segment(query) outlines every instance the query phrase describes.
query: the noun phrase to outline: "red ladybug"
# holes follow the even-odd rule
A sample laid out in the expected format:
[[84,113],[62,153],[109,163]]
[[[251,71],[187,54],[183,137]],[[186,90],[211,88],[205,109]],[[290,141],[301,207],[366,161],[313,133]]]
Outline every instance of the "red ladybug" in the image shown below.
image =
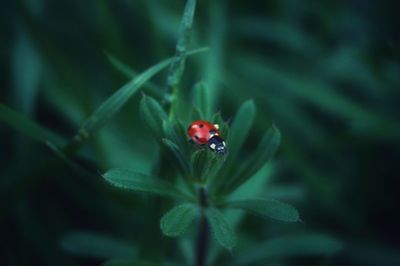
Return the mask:
[[188,134],[192,141],[200,145],[207,145],[211,150],[222,154],[226,154],[227,150],[225,142],[220,136],[219,127],[217,124],[212,124],[206,121],[200,120],[192,122],[188,128]]

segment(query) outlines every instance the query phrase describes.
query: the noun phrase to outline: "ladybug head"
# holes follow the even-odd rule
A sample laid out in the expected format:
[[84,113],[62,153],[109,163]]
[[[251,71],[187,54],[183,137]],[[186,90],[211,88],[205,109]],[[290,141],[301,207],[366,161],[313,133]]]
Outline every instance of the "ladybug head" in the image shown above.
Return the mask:
[[223,139],[217,135],[214,135],[213,137],[208,140],[207,144],[209,148],[213,151],[214,151],[219,154],[226,154],[227,152],[226,144],[225,143],[224,139]]

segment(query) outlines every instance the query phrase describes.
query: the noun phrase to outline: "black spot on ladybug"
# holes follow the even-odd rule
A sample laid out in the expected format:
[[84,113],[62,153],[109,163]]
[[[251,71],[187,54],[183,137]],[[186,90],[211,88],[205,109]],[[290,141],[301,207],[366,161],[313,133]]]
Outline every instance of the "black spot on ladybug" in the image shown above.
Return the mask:
[[200,128],[204,128],[202,127],[205,125],[201,124],[199,126]]
[[199,139],[199,136],[197,135],[194,136],[196,137],[194,138]]

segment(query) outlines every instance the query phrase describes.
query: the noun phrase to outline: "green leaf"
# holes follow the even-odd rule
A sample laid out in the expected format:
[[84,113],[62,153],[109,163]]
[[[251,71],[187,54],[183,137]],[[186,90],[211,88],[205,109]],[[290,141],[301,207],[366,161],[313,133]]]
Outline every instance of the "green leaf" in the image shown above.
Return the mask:
[[[265,187],[269,187],[268,183],[273,175],[275,167],[273,164],[266,164],[263,168],[249,179],[241,186],[236,190],[229,195],[226,200],[229,201],[239,200],[251,197],[251,198],[258,197],[262,195]],[[235,228],[239,226],[241,222],[246,216],[247,212],[243,211],[239,211],[236,209],[228,209],[225,211],[225,215],[229,221],[231,225]]]
[[[182,141],[181,137],[179,137],[175,129],[176,127],[172,124],[176,124],[173,122],[168,121],[170,120],[165,120],[163,121],[162,122],[162,126],[164,134],[164,136],[168,139],[172,140],[181,150],[182,148]],[[182,152],[183,154],[183,151]]]
[[210,105],[208,101],[209,97],[207,94],[209,93],[209,89],[206,88],[206,84],[203,82],[199,82],[197,83],[196,83],[193,89],[192,97],[193,99],[193,105],[199,109],[202,116],[201,119],[207,120],[209,119],[211,114]]
[[191,198],[182,192],[178,190],[170,184],[162,180],[155,178],[149,176],[144,174],[129,170],[123,169],[114,168],[105,173],[103,176],[108,182],[115,186],[120,188],[160,195],[161,196],[190,200]]
[[266,133],[258,145],[256,150],[251,157],[238,172],[230,181],[226,186],[225,193],[229,193],[238,187],[244,182],[255,174],[271,159],[277,150],[279,146],[281,138],[280,130],[273,125]]
[[97,233],[91,232],[74,232],[67,235],[61,240],[61,245],[63,249],[71,253],[78,255],[87,257],[100,258],[135,258],[137,255],[137,248],[130,244],[120,240],[115,239],[111,237]]
[[227,164],[232,165],[232,164],[237,165],[236,160],[237,162],[237,157],[249,133],[254,121],[255,113],[255,106],[253,100],[249,100],[242,104],[235,117],[230,128],[230,133],[229,137],[226,142],[229,148],[229,154],[227,160]]
[[299,214],[297,210],[292,206],[286,203],[275,200],[247,199],[249,200],[240,200],[227,202],[223,205],[229,208],[240,208],[258,215],[275,219],[280,221],[289,222],[295,222],[299,221]]
[[188,154],[189,148],[190,148],[189,137],[187,133],[187,126],[184,125],[182,121],[178,119],[177,121],[171,122],[170,122],[172,125],[180,142],[181,145],[184,152],[184,154]]
[[230,224],[227,221],[224,216],[218,209],[214,208],[209,208],[206,213],[207,215],[208,222],[210,223],[211,229],[217,241],[224,247],[230,250],[235,246],[237,241],[235,233],[232,228]]
[[78,133],[77,138],[87,139],[89,136],[97,131],[101,128],[122,108],[135,92],[137,92],[140,87],[169,64],[170,59],[161,62],[150,68],[135,78],[134,78],[119,89],[110,97],[100,105],[100,107],[85,121],[83,125],[80,129]]
[[251,175],[258,171],[266,162],[270,161],[273,156],[277,151],[281,141],[281,134],[278,128],[274,124],[266,133],[263,137],[258,146],[258,147],[253,156],[255,158],[254,162],[250,165],[248,170]]
[[110,63],[121,73],[128,77],[133,78],[137,76],[139,74],[126,64],[107,51],[104,51],[105,54]]
[[255,174],[248,179],[236,190],[229,194],[228,200],[238,200],[246,198],[252,198],[260,196],[265,190],[265,189],[270,187],[269,183],[274,175],[275,165],[267,163]]
[[174,155],[178,161],[182,168],[185,172],[186,174],[190,173],[188,161],[183,152],[178,145],[169,139],[165,138],[161,140],[171,151]]
[[213,152],[208,151],[209,156],[208,160],[209,162],[207,166],[206,171],[204,174],[204,177],[205,183],[213,183],[216,178],[217,177],[220,170],[225,164],[225,157]]
[[144,95],[143,96],[140,102],[140,107],[139,107],[142,118],[157,137],[162,137],[163,127],[163,121],[167,119],[167,115],[163,108],[161,106],[156,100],[151,97]]
[[209,166],[210,158],[209,151],[206,149],[199,149],[192,154],[191,159],[191,169],[192,175],[195,179],[200,181],[203,180],[205,172]]
[[313,233],[315,234],[302,234],[275,238],[258,245],[254,245],[239,252],[235,258],[235,265],[248,265],[258,263],[265,263],[272,260],[287,258],[295,256],[322,256],[331,255],[339,251],[342,245],[339,241],[332,237],[327,235]]
[[204,184],[206,184],[208,180],[212,179],[218,171],[224,162],[224,157],[220,156],[220,155],[213,152],[206,148],[204,148],[194,152],[191,157],[191,164],[192,176],[197,180]]
[[[100,105],[88,119],[82,125],[70,146],[78,146],[78,147],[93,134],[104,126],[128,101],[141,87],[144,84],[155,75],[170,64],[174,60],[171,58],[160,62],[157,64],[151,67],[124,85]],[[197,49],[187,54],[194,54],[205,51],[207,49],[201,48],[202,49]]]
[[0,104],[0,120],[12,128],[33,139],[37,141],[45,143],[50,142],[54,143],[58,145],[62,145],[65,141],[60,137],[55,134],[49,130],[39,125],[27,117],[17,112],[2,104]]
[[[120,60],[110,53],[106,51],[105,53],[107,57],[107,58],[114,67],[121,73],[130,78],[134,78],[138,76],[139,75],[136,71],[131,68],[126,64]],[[161,88],[152,82],[151,81],[147,81],[144,85],[149,91],[150,92],[160,97],[162,96],[162,88]]]
[[[216,181],[216,185],[217,187],[222,185],[225,189],[228,185],[232,183],[231,178],[237,172],[236,169],[241,164],[238,164],[238,156],[241,149],[249,133],[254,121],[255,115],[255,106],[253,100],[249,100],[244,102],[236,114],[229,131],[229,135],[226,141],[229,153],[226,160],[224,171],[221,173]],[[228,179],[231,181],[228,183],[224,182]]]
[[166,236],[174,237],[184,234],[187,229],[193,221],[196,215],[197,210],[195,206],[191,204],[184,204],[176,207],[171,210],[163,216],[160,222],[160,227],[162,231]]

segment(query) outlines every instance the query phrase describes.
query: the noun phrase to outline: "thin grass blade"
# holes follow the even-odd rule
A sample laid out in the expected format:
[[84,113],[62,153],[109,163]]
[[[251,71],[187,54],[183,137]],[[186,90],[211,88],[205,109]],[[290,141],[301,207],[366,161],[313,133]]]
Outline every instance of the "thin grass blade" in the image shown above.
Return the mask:
[[[74,151],[78,149],[83,143],[86,140],[109,122],[109,121],[128,101],[147,81],[166,67],[172,62],[173,58],[169,58],[151,67],[124,85],[106,100],[100,106],[83,124],[76,135],[73,140],[66,149]],[[206,49],[202,48],[194,50],[190,53],[188,55],[205,51]]]
[[[139,74],[138,72],[134,70],[125,63],[107,51],[104,52],[109,61],[114,67],[116,69],[121,73],[127,77],[132,78],[136,78]],[[157,85],[149,80],[144,85],[145,88],[150,92],[155,95],[159,97],[163,96],[162,92],[162,88]]]
[[39,125],[27,117],[21,114],[2,104],[0,104],[0,121],[6,124],[10,127],[19,132],[37,141],[45,143],[47,142],[51,142],[58,145],[62,145],[66,142],[63,139],[49,130]]

